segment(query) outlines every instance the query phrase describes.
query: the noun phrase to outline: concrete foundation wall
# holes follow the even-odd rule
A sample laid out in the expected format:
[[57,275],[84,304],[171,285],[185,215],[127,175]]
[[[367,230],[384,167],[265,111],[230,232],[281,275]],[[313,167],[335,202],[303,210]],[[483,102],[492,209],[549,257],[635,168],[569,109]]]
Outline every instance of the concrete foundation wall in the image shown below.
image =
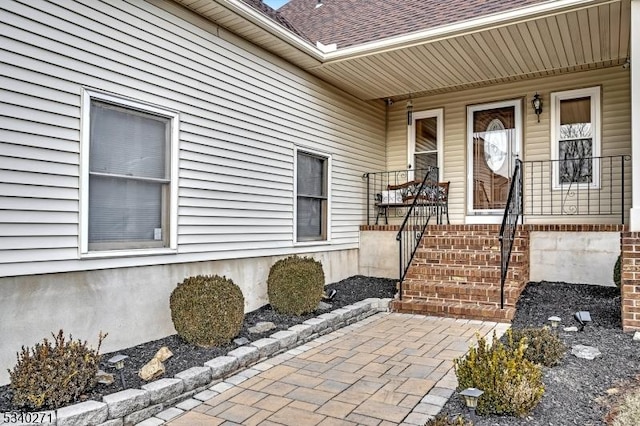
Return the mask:
[[360,247],[358,256],[359,260],[359,274],[367,276],[398,279],[399,277],[398,243],[395,238],[398,230],[361,230],[360,235]]
[[562,232],[558,231],[546,232],[536,232],[532,231],[530,237],[530,281],[556,281],[613,286],[613,268],[620,251],[620,232]]
[[[7,369],[15,366],[16,356],[22,345],[31,346],[61,329],[77,338],[88,341],[95,347],[99,331],[110,333],[103,345],[101,352],[110,352],[167,336],[176,333],[170,317],[169,296],[177,284],[189,276],[200,274],[213,274],[224,275],[233,280],[242,290],[245,300],[245,312],[252,311],[268,303],[266,284],[270,268],[280,257],[255,258],[140,267],[0,278],[0,292],[2,304],[0,311],[0,385],[8,383]],[[309,254],[323,264],[326,284],[358,274],[358,250],[353,250]]]

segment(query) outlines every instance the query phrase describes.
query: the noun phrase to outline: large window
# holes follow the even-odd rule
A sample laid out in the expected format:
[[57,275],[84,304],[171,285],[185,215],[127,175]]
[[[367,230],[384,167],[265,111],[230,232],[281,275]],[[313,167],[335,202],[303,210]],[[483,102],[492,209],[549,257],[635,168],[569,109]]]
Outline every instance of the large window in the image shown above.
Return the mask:
[[323,241],[328,240],[329,217],[330,157],[322,154],[296,149],[296,242]]
[[588,185],[592,187],[599,187],[599,173],[597,159],[593,158],[600,156],[599,118],[600,114],[600,87],[581,89],[551,93],[552,140],[552,160],[554,160],[553,175],[554,188],[566,187],[568,185]]
[[82,253],[128,250],[175,248],[175,187],[171,184],[177,174],[172,170],[175,165],[174,150],[178,117],[176,113],[96,92],[85,91],[83,118],[83,227]]

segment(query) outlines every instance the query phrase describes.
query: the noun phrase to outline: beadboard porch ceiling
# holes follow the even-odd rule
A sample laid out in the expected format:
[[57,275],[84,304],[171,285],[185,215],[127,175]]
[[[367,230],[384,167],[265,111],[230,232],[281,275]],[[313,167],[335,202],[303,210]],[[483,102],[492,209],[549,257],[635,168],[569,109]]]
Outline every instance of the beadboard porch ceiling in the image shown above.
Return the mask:
[[629,56],[630,42],[630,0],[580,0],[552,1],[506,13],[502,13],[455,24],[378,41],[331,51],[322,51],[259,13],[238,0],[175,0],[179,3],[204,17],[297,65],[320,78],[364,100],[392,98],[396,100],[505,82],[624,64]]

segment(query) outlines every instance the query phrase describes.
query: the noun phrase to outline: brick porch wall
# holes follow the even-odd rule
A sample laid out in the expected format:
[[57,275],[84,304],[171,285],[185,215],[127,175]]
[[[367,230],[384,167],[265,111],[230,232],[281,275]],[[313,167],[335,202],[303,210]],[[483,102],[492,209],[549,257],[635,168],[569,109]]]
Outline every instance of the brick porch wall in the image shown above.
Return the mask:
[[621,289],[622,311],[622,323],[624,331],[640,330],[640,232],[622,232],[621,237]]

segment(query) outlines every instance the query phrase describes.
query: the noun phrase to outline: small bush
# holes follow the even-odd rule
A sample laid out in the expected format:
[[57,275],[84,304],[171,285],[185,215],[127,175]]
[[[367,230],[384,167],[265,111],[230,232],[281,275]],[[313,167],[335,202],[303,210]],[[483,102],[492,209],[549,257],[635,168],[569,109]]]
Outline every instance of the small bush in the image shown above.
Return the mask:
[[541,367],[525,358],[526,343],[524,338],[515,344],[512,333],[509,329],[506,334],[507,344],[502,344],[496,337],[494,332],[492,344],[488,345],[485,338],[478,338],[478,346],[470,348],[467,356],[454,360],[454,366],[460,390],[471,387],[475,387],[484,391],[478,402],[477,413],[482,415],[487,414],[525,416],[538,404],[544,393]]
[[525,337],[527,347],[525,351],[525,358],[534,363],[549,367],[559,364],[566,350],[565,346],[555,333],[546,328],[527,328],[520,330],[513,330],[513,341],[517,344]]
[[299,315],[314,311],[321,300],[324,286],[324,273],[321,263],[311,258],[305,257],[292,256],[278,261],[271,268],[268,279],[268,295],[271,306],[279,313],[290,315]]
[[615,284],[619,289],[621,285],[621,256],[619,255],[613,269],[613,280]]
[[618,413],[611,426],[637,426],[640,418],[640,389],[636,389],[625,396],[624,400],[618,410]]
[[474,424],[469,421],[465,421],[465,419],[460,416],[455,417],[454,419],[442,414],[439,414],[434,418],[428,421],[424,426],[471,426]]
[[239,287],[231,280],[224,277],[199,275],[187,278],[174,289],[170,297],[171,317],[178,335],[188,342],[201,347],[219,346],[228,343],[240,332],[244,319],[244,297]]
[[54,409],[75,401],[87,391],[95,386],[100,359],[99,351],[102,341],[107,336],[100,333],[98,343],[98,347],[94,350],[88,347],[86,341],[73,340],[71,334],[66,342],[62,329],[55,336],[52,332],[53,343],[46,338],[32,348],[23,347],[17,355],[17,363],[13,370],[9,370],[10,380],[10,387],[13,393],[12,402],[14,406],[33,410]]

